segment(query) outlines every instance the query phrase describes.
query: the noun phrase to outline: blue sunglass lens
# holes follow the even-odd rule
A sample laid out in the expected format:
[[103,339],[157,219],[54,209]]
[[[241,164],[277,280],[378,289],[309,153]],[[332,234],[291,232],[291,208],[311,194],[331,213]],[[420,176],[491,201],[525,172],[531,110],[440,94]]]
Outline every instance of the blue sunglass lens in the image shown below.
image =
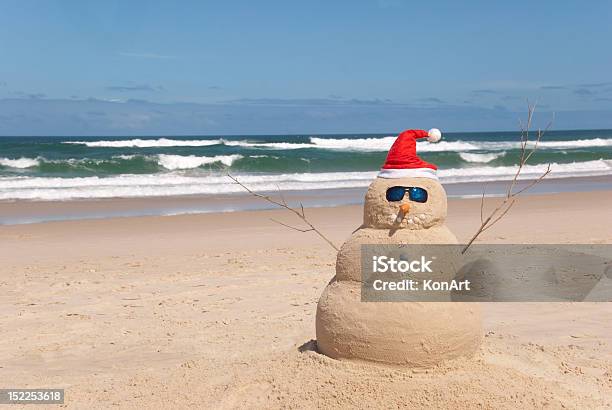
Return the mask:
[[427,201],[428,197],[428,193],[425,189],[417,187],[408,187],[397,186],[389,188],[386,192],[386,199],[391,202],[401,201],[404,197],[407,190],[411,201],[423,203]]
[[396,186],[397,187],[392,187],[387,190],[386,193],[386,199],[393,202],[400,201],[402,200],[405,194],[405,189],[404,187]]
[[425,189],[417,187],[413,187],[409,188],[409,198],[411,201],[423,203],[427,201],[428,197],[427,191]]

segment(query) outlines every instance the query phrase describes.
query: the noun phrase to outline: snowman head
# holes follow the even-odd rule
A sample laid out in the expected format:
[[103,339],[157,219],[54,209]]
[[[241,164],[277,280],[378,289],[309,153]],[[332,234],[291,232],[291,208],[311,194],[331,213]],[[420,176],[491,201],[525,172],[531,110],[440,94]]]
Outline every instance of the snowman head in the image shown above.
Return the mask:
[[380,229],[424,229],[443,224],[447,213],[447,198],[444,188],[436,179],[422,177],[386,178],[377,177],[371,184],[365,196],[364,215],[364,225],[371,228]]
[[364,212],[364,226],[379,229],[424,229],[443,224],[447,211],[447,198],[444,189],[437,179],[437,167],[422,160],[416,153],[416,140],[420,138],[426,138],[431,142],[437,142],[441,136],[440,130],[433,129],[428,132],[421,130],[408,130],[401,133],[391,148],[379,175],[369,188],[366,194]]

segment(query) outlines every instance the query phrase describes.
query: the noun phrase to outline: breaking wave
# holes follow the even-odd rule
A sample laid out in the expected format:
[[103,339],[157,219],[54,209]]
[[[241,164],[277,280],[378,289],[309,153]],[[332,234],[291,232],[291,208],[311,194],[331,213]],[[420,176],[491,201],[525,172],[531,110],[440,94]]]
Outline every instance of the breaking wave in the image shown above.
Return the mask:
[[[10,177],[0,177],[0,199],[64,200],[86,198],[134,197],[187,195],[194,194],[217,194],[242,192],[242,188],[233,183],[226,176],[203,171],[201,175],[186,175],[177,171],[161,174],[123,175],[104,177],[95,176],[71,178],[14,176]],[[239,179],[255,191],[274,191],[278,188],[285,190],[312,190],[336,188],[366,187],[377,176],[377,171],[369,172],[342,172],[308,173],[254,175],[241,175]],[[441,181],[446,184],[482,181],[501,181],[511,179],[516,171],[516,166],[498,167],[483,166],[479,167],[446,169],[437,171]],[[559,164],[552,163],[550,178],[558,178],[582,176],[612,175],[612,160],[596,160],[590,161]],[[522,179],[536,178],[547,169],[545,164],[524,166],[522,173]]]
[[190,155],[188,156],[161,154],[158,156],[160,165],[169,170],[186,169],[198,168],[199,167],[206,164],[220,163],[227,166],[231,166],[234,161],[235,161],[244,157],[236,154],[232,155],[223,155],[211,157]]
[[39,159],[27,158],[21,157],[23,158],[14,159],[4,158],[0,158],[0,165],[5,167],[21,169],[30,168],[35,167],[39,165]]
[[459,153],[460,158],[467,162],[478,163],[487,163],[492,161],[505,155],[505,151],[498,153]]
[[102,147],[123,148],[127,147],[140,148],[163,147],[194,146],[207,146],[220,144],[222,140],[207,140],[203,139],[193,140],[182,140],[163,138],[157,139],[141,139],[119,140],[82,141],[64,141],[65,144],[71,144],[84,145],[88,147]]

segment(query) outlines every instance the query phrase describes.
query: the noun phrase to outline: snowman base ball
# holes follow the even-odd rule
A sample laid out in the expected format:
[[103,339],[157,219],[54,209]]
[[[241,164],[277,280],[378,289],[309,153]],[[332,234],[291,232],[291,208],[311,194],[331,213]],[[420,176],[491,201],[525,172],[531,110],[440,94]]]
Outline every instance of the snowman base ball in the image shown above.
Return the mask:
[[431,367],[454,358],[472,355],[480,346],[481,324],[480,311],[477,304],[454,302],[389,302],[373,303],[361,302],[360,293],[360,283],[351,281],[333,281],[324,291],[318,303],[316,327],[318,351],[332,358],[361,360],[412,367]]
[[[479,303],[443,302],[361,302],[361,245],[370,244],[457,244],[456,238],[445,224],[447,209],[447,196],[435,173],[436,167],[423,161],[416,156],[416,139],[429,137],[427,131],[409,130],[402,133],[391,148],[386,164],[401,165],[398,169],[384,168],[366,192],[363,224],[343,245],[338,253],[335,276],[325,289],[317,305],[316,328],[318,350],[327,356],[338,359],[360,360],[414,367],[431,367],[451,359],[470,356],[476,352],[482,340],[482,321]],[[412,201],[408,195],[400,200],[389,201],[386,194],[390,188],[397,187],[416,187],[428,192],[426,201]],[[402,168],[401,160],[407,159],[416,169]],[[406,214],[400,213],[405,208],[409,209]]]

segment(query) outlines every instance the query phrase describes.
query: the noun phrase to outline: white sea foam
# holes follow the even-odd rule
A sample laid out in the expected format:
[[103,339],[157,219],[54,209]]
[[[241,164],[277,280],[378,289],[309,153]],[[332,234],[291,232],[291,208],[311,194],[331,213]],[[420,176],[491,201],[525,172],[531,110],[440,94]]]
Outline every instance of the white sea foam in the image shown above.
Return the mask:
[[[350,151],[367,151],[376,152],[387,151],[392,145],[397,138],[394,136],[379,138],[365,138],[357,139],[343,138],[339,139],[311,137],[309,143],[273,142],[227,141],[223,139],[223,145],[275,150],[302,149],[307,148]],[[452,142],[443,141],[434,145],[424,141],[420,141],[416,143],[419,152],[465,151],[481,149],[476,145],[469,142],[456,141]]]
[[[161,174],[133,175],[123,175],[108,177],[52,178],[42,177],[0,177],[0,199],[17,199],[62,200],[84,198],[134,197],[232,193],[242,192],[242,188],[233,183],[226,176],[204,172],[200,176],[186,175],[178,171]],[[241,175],[239,179],[255,191],[275,191],[279,187],[284,190],[308,190],[338,188],[365,187],[376,177],[377,171],[371,172],[349,172],[266,175]],[[500,167],[483,166],[479,167],[439,170],[438,174],[442,182],[448,184],[464,182],[507,180],[511,179],[516,171],[516,166]],[[562,178],[576,176],[612,175],[612,160],[596,160],[576,163],[552,164],[550,178]],[[524,166],[522,178],[536,178],[547,169],[545,164]]]
[[[516,174],[517,166],[488,167],[480,167],[462,168],[443,170],[438,170],[438,175],[443,183],[454,183],[465,182],[506,180],[511,178]],[[561,178],[585,176],[612,175],[612,160],[601,160],[566,163],[554,163],[550,164],[551,168],[550,178]],[[521,178],[526,179],[539,177],[542,173],[546,171],[548,164],[539,164],[535,165],[524,165],[521,172]]]
[[27,158],[23,157],[18,159],[0,158],[0,165],[7,167],[14,168],[24,169],[38,166],[40,163],[39,159]]
[[463,152],[459,154],[462,159],[467,162],[478,163],[487,163],[492,161],[505,155],[505,151],[497,153],[463,153]]
[[594,147],[605,147],[609,146],[612,147],[612,139],[596,138],[592,139],[585,139],[566,141],[540,141],[539,146],[546,148],[571,148]]
[[[478,150],[495,150],[520,149],[520,141],[475,141],[471,140],[461,141],[441,141],[437,143],[430,143],[420,139],[417,143],[417,152],[436,152],[451,151],[460,152]],[[364,138],[360,139],[340,138],[342,139],[310,137],[313,148],[362,151],[387,151],[396,139],[396,135],[382,138]],[[564,141],[542,141],[537,145],[541,148],[559,149],[565,148],[567,149],[589,147],[603,147],[612,146],[612,139],[600,138],[584,139]],[[533,140],[527,144],[531,148],[534,144]],[[300,146],[305,144],[295,144]]]
[[190,146],[207,146],[220,144],[222,141],[217,139],[213,140],[182,140],[163,138],[157,139],[141,139],[119,140],[82,141],[64,141],[65,144],[76,144],[85,145],[89,147],[112,147],[116,148],[125,147],[136,147],[140,148],[161,147]]
[[[342,150],[365,151],[388,151],[397,138],[394,135],[389,137],[379,138],[349,139],[329,139],[312,137],[311,142],[318,148]],[[479,147],[475,143],[459,141],[443,141],[434,144],[424,141],[417,141],[417,152],[424,152],[461,151],[477,150]]]
[[[602,138],[596,138],[592,139],[586,139],[562,141],[541,141],[537,144],[539,149],[569,149],[599,147],[612,147],[612,138],[608,139]],[[470,143],[476,146],[481,150],[487,150],[491,151],[513,149],[520,149],[520,141],[501,141],[497,142],[493,141],[471,141]],[[527,145],[528,148],[534,148],[535,142],[532,138]]]
[[307,148],[315,148],[316,146],[310,143],[302,143],[280,142],[268,142],[246,141],[222,140],[222,143],[227,146],[233,146],[253,148],[260,148],[276,150],[296,149]]
[[342,150],[371,151],[387,151],[395,141],[397,137],[395,136],[387,136],[389,137],[377,138],[362,138],[358,139],[342,138],[337,139],[333,138],[325,138],[311,137],[310,141],[316,148],[320,148]]
[[[220,163],[230,167],[235,160],[243,158],[243,156],[238,154],[211,156],[213,157],[191,155],[187,156],[159,154],[160,155],[147,155],[142,158],[151,161],[155,161],[160,165],[169,170],[189,169],[199,167],[206,164]],[[92,164],[98,165],[110,162],[118,162],[118,160],[131,160],[137,157],[137,155],[115,155],[108,159],[82,158],[72,158],[57,160],[52,160],[41,157],[34,158],[22,158],[16,159],[0,158],[0,165],[5,167],[25,169],[38,166],[44,163],[51,164],[67,164],[73,166]],[[248,158],[267,158],[280,159],[276,156],[261,155],[255,155]]]
[[186,169],[190,169],[199,167],[205,164],[221,163],[227,166],[231,166],[234,161],[235,161],[244,157],[236,154],[232,155],[222,155],[210,157],[189,155],[190,156],[172,155],[160,154],[158,157],[158,161],[160,165],[169,170]]
[[[396,139],[396,135],[387,137],[357,138],[330,138],[310,137],[309,142],[262,142],[250,140],[201,139],[187,140],[163,138],[153,139],[107,140],[93,141],[65,141],[66,144],[79,144],[91,147],[136,147],[140,148],[161,147],[185,147],[208,146],[222,144],[228,146],[276,150],[299,149],[312,148],[349,151],[387,151]],[[520,148],[520,141],[443,141],[433,144],[420,139],[417,143],[418,152],[436,152],[451,151],[460,152],[476,150],[503,150]],[[564,149],[595,147],[605,147],[612,146],[612,138],[595,138],[564,141],[540,141],[539,147],[545,149]],[[528,145],[533,146],[533,140]]]

